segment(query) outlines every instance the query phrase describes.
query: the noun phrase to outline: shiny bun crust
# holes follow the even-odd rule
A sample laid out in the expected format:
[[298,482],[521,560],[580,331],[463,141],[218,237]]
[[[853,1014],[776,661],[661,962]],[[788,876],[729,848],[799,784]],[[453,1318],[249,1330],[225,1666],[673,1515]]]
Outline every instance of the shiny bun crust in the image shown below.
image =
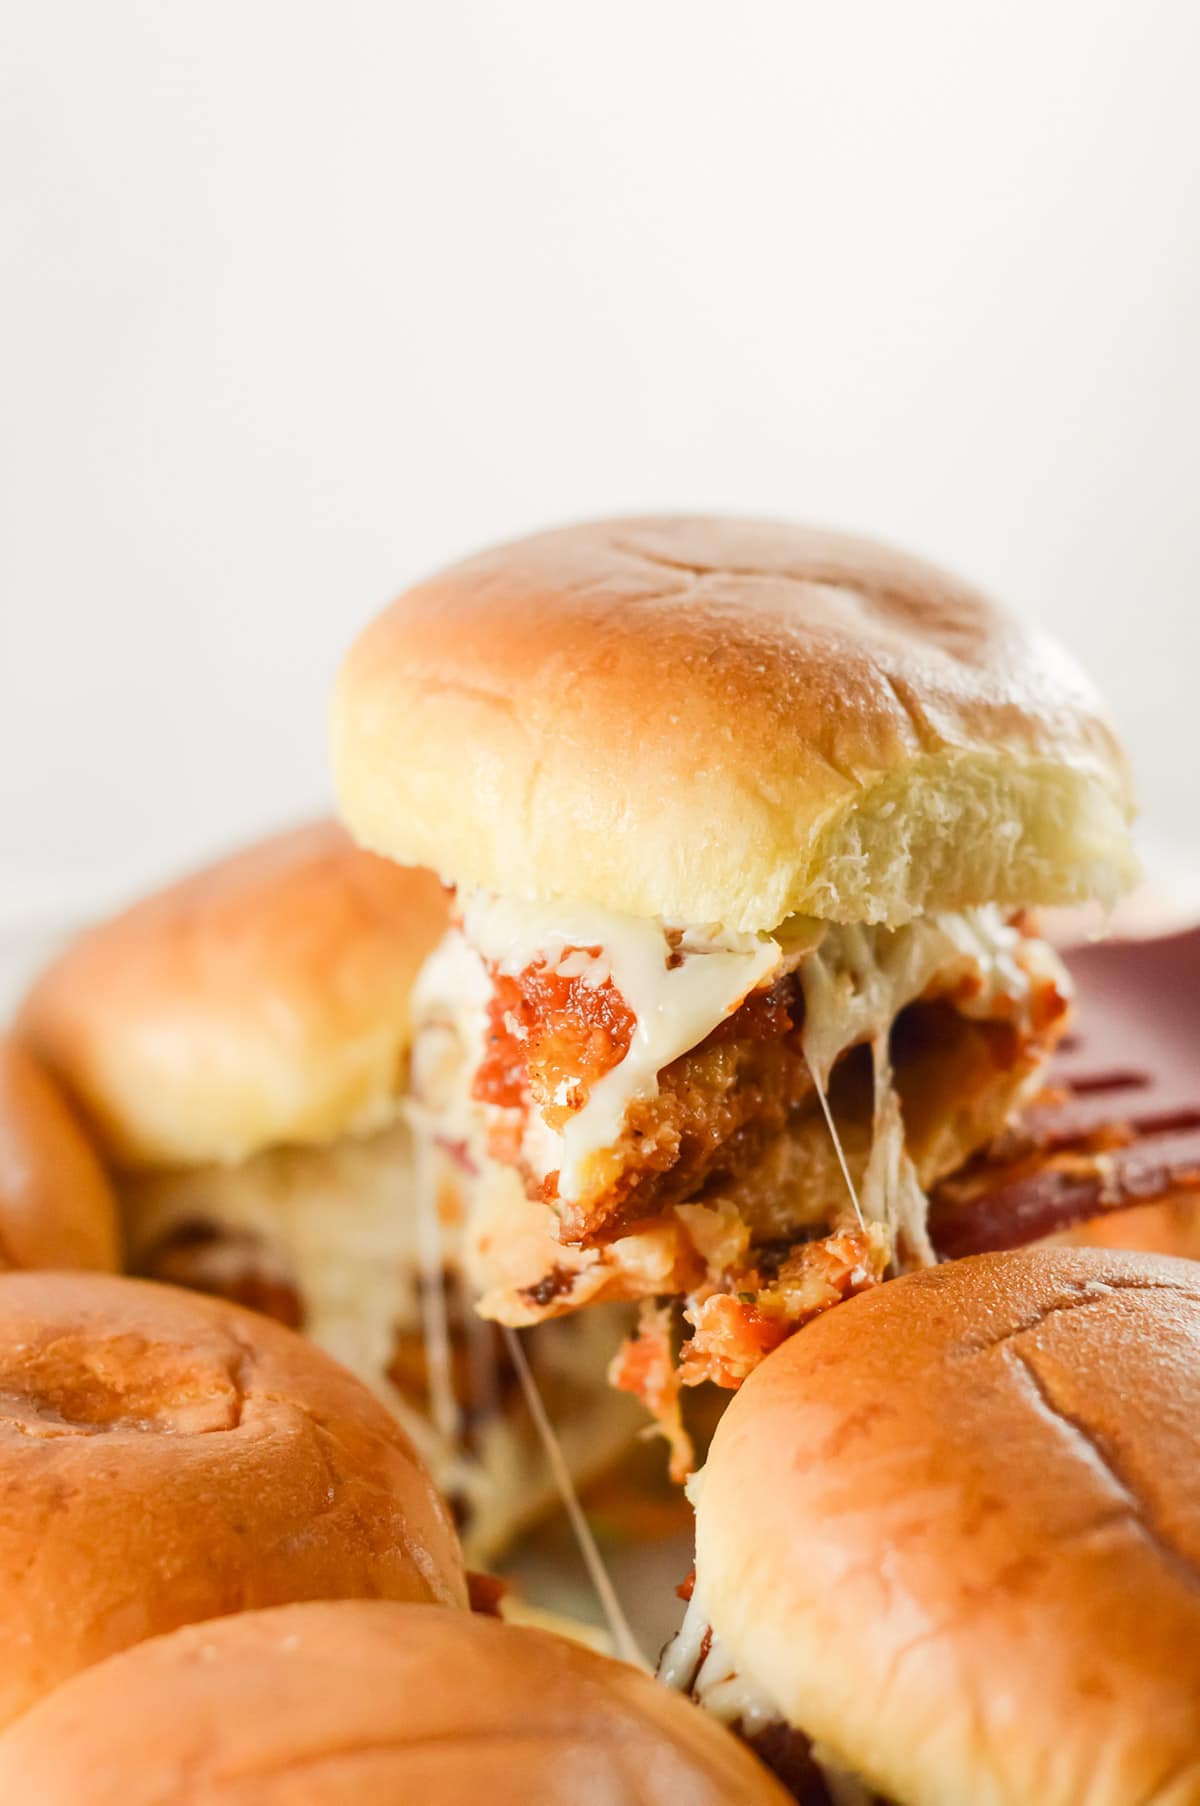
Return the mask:
[[49,1077],[19,1045],[0,1037],[0,1268],[52,1267],[114,1270],[119,1262],[117,1203],[110,1183],[84,1132]]
[[316,1598],[367,1596],[461,1604],[466,1598],[461,1556],[446,1509],[400,1427],[366,1389],[315,1347],[265,1318],[195,1294],[112,1276],[0,1273],[0,1690],[1,1724],[80,1669],[149,1636],[236,1610]]
[[181,1166],[238,1159],[280,1142],[321,1143],[389,1121],[404,1085],[410,1035],[409,996],[414,975],[446,926],[446,893],[429,872],[405,870],[360,851],[334,823],[319,823],[279,835],[198,872],[84,934],[40,977],[19,1014],[18,1031],[78,1103],[113,1161],[125,1166]]
[[965,1260],[892,1282],[821,1317],[768,1359],[732,1402],[716,1433],[697,1504],[697,1595],[742,1672],[753,1676],[788,1717],[899,1806],[970,1801],[975,1806],[1129,1806],[1132,1801],[1184,1806],[1200,1797],[1200,1271],[1184,1261],[1106,1251],[1037,1249]]
[[1194,1190],[1186,1193],[1177,1193],[1156,1202],[1118,1210],[1062,1233],[1054,1239],[1060,1244],[1134,1250],[1200,1261],[1200,1195]]
[[157,1639],[80,1676],[0,1738],[0,1797],[52,1806],[128,1806],[129,1801],[243,1806],[455,1806],[486,1801],[491,1806],[577,1806],[586,1799],[610,1806],[786,1806],[787,1797],[730,1734],[646,1676],[561,1638],[472,1616],[402,1605],[342,1602],[245,1614]]
[[342,668],[333,709],[333,761],[342,814],[358,841],[397,860],[432,866],[448,880],[523,897],[570,896],[630,914],[768,930],[794,911],[839,921],[901,922],[924,910],[1113,899],[1132,877],[1128,771],[1112,729],[1087,681],[1058,647],[941,571],[871,542],[781,523],[694,517],[595,522],[553,531],[481,554],[418,585],[366,628]]

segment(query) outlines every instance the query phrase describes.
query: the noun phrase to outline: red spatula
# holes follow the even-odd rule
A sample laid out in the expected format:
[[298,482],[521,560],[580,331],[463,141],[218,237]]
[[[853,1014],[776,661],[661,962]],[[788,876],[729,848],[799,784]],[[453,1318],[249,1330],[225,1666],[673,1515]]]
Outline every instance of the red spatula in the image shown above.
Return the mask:
[[1112,1211],[1200,1188],[1200,929],[1156,939],[1091,945],[1065,955],[1077,989],[1075,1022],[1055,1056],[1046,1090],[1031,1102],[1011,1130],[934,1190],[929,1227],[934,1246],[945,1258],[1017,1246]]

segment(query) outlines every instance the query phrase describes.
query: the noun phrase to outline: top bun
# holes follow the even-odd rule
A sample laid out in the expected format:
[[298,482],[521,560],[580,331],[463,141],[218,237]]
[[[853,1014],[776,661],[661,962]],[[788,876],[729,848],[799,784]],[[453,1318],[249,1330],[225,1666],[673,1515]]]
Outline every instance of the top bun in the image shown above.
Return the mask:
[[409,1003],[413,976],[447,925],[447,896],[430,872],[405,870],[357,849],[338,825],[326,821],[281,834],[211,865],[85,933],[40,977],[19,1013],[17,1029],[82,1109],[111,1160],[124,1167],[184,1166],[239,1159],[279,1143],[319,1144],[380,1126],[394,1115],[405,1084],[410,1032]]
[[698,1499],[696,1596],[738,1670],[764,1690],[783,1715],[891,1800],[1002,1806],[1129,1806],[1134,1800],[1181,1806],[1200,1797],[1200,1277],[1193,1263],[1094,1250],[1036,1249],[964,1260],[897,1280],[827,1313],[769,1357],[732,1402],[715,1435]]
[[18,1044],[0,1038],[0,1267],[31,1268],[49,1267],[114,1270],[120,1261],[116,1197],[98,1158],[52,1080]]
[[333,710],[333,757],[341,811],[359,841],[395,859],[432,866],[450,881],[526,898],[570,897],[627,913],[746,930],[771,929],[790,914],[897,925],[926,910],[1114,899],[1132,877],[1129,782],[1123,755],[1093,689],[1058,646],[936,568],[867,541],[775,522],[681,517],[594,522],[553,531],[484,553],[416,586],[366,628],[343,666]]
[[547,1633],[461,1613],[377,1602],[338,1602],[243,1614],[159,1638],[80,1675],[0,1737],[0,1798],[51,1806],[208,1803],[245,1806],[457,1806],[477,1800],[495,1806],[575,1806],[586,1799],[612,1806],[787,1806],[788,1798],[734,1739],[679,1698],[629,1667]]

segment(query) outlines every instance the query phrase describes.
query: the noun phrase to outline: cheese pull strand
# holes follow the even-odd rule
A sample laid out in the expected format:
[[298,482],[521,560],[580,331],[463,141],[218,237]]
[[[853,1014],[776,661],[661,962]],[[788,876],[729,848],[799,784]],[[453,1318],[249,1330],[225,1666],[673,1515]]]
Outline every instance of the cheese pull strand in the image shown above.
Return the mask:
[[438,1206],[437,1153],[427,1133],[419,1132],[414,1135],[418,1249],[422,1319],[430,1413],[433,1423],[449,1450],[457,1450],[460,1442],[461,1413],[455,1389],[445,1286],[443,1234]]
[[510,1356],[580,1550],[581,1555],[605,1617],[615,1655],[639,1668],[649,1672],[649,1667],[634,1637],[577,1494],[558,1438],[550,1420],[526,1357],[519,1333],[508,1325],[503,1331]]
[[836,1126],[828,1100],[825,1087],[806,1048],[805,1057],[833,1143],[842,1175],[860,1228],[865,1229],[865,1221],[858,1194],[848,1164],[841,1139]]

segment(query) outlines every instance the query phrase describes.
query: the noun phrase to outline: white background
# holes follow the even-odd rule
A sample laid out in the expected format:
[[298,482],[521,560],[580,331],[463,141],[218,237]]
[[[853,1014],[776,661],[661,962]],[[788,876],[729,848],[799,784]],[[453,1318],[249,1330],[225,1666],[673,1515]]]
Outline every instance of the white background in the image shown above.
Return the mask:
[[1069,638],[1107,690],[1132,743],[1150,833],[1199,843],[1197,432],[1200,428],[1200,131],[1196,102],[1200,9],[1189,0],[1044,0],[863,5],[749,0],[425,0],[412,4],[284,0],[3,0],[0,66],[0,436],[0,898],[12,913],[113,893],[325,801],[324,708],[333,667],[357,625],[413,575],[484,541],[581,513],[674,506],[774,511],[878,531],[968,572]]

